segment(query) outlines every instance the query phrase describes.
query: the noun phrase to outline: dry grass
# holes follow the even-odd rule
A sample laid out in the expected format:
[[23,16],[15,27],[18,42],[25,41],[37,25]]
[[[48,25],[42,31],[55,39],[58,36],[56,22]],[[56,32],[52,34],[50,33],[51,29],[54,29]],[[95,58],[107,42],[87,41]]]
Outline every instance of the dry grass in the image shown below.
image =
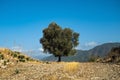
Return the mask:
[[119,65],[111,64],[93,63],[86,63],[70,62],[59,62],[61,63],[53,62],[49,62],[49,64],[45,62],[28,62],[22,63],[22,62],[15,65],[16,66],[8,67],[5,69],[0,68],[0,80],[92,80],[98,78],[100,79],[98,80],[120,80],[119,74],[120,68],[120,66]]
[[63,71],[65,71],[69,73],[72,73],[78,71],[79,65],[79,63],[77,62],[67,62],[69,63],[65,63],[63,69]]
[[56,75],[51,75],[53,76],[49,76],[49,80],[58,80],[58,79]]

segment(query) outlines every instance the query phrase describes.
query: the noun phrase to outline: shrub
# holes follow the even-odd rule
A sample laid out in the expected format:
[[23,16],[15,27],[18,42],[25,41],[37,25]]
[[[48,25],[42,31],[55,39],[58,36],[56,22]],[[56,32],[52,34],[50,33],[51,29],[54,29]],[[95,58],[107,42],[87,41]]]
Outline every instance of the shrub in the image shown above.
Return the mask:
[[14,52],[13,57],[17,57],[17,54],[15,53]]
[[96,61],[95,57],[90,57],[89,62],[95,62]]
[[118,47],[113,47],[109,53],[107,55],[105,59],[107,63],[108,62],[120,63],[120,46]]
[[20,55],[19,54],[18,59],[24,59],[26,57],[24,55]]
[[4,55],[0,53],[0,60],[3,60],[4,59]]
[[15,51],[16,54],[20,54],[20,52]]
[[11,56],[15,55],[13,54],[15,53],[11,52]]
[[4,61],[3,65],[6,65],[7,61]]
[[19,72],[19,70],[17,69],[15,69],[15,74],[18,74]]
[[47,61],[44,63],[49,64],[51,63]]
[[30,58],[28,57],[25,59],[28,61],[30,61]]
[[92,62],[96,62],[96,60],[100,58],[100,57],[93,54],[91,54],[89,60],[87,61]]
[[20,62],[25,62],[25,60],[23,59],[19,59]]
[[9,59],[6,61],[9,62]]

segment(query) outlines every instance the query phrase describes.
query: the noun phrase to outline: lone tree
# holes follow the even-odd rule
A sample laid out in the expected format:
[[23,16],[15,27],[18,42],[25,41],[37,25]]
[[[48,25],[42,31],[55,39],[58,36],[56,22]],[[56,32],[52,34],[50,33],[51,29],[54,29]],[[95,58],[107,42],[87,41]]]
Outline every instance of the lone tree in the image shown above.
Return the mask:
[[48,53],[55,55],[53,56],[58,57],[58,62],[62,61],[61,60],[61,57],[64,56],[74,55],[76,52],[75,48],[79,43],[78,41],[79,33],[73,32],[70,28],[66,28],[62,29],[60,26],[55,23],[50,23],[47,29],[46,27],[43,31],[43,36],[40,40],[41,45],[42,44],[44,51],[45,52],[50,52]]

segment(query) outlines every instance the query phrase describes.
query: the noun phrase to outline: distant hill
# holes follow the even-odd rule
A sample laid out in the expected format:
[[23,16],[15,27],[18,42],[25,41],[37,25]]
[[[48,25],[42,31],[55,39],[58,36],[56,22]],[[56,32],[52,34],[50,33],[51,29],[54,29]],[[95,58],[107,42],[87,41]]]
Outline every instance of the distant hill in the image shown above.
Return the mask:
[[21,52],[35,59],[40,60],[46,57],[50,56],[50,54],[44,54],[42,51],[38,50],[32,50],[28,51],[25,51]]
[[101,57],[105,57],[108,53],[113,47],[119,47],[120,45],[120,43],[106,43],[95,47],[92,49],[88,50],[88,53],[91,54],[97,55]]
[[[64,57],[62,57],[62,61],[76,61],[85,62],[89,60],[91,55],[100,56],[101,57],[105,57],[108,53],[113,47],[117,47],[120,46],[120,43],[107,43],[100,45],[93,48],[94,49],[86,50],[77,50],[77,51],[76,55],[72,56]],[[46,61],[57,61],[57,57],[54,57],[53,55],[48,57],[47,57],[41,60]]]

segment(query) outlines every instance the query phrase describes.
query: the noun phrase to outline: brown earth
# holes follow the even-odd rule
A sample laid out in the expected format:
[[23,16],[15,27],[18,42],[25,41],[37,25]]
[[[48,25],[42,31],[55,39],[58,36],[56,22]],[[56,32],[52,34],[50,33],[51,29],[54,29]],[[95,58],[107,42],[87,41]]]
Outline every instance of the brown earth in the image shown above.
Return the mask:
[[11,66],[9,66],[6,68],[0,68],[0,80],[120,80],[120,65],[115,64],[101,63],[85,63],[69,62],[59,62],[61,63],[53,62],[28,62],[22,63],[22,62]]

